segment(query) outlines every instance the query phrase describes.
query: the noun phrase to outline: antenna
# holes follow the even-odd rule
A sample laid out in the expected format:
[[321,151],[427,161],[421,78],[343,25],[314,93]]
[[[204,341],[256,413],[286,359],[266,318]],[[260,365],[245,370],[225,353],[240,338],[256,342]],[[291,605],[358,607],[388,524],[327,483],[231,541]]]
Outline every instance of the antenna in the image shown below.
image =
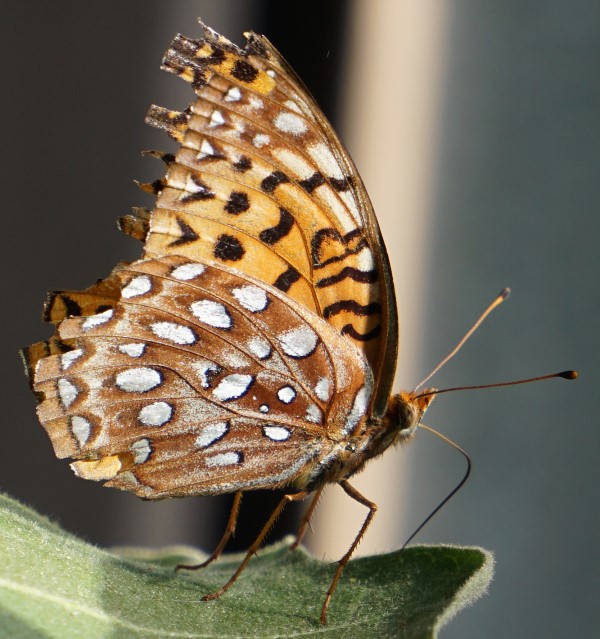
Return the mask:
[[439,390],[434,390],[425,392],[418,395],[418,397],[426,397],[430,395],[437,395],[441,393],[468,390],[474,390],[492,388],[516,385],[539,381],[554,378],[561,378],[569,380],[577,379],[578,375],[577,371],[571,370],[556,373],[513,381],[493,383],[481,385],[476,385],[455,387]]
[[509,296],[510,292],[510,288],[504,288],[480,316],[470,329],[458,343],[455,347],[433,370],[414,388],[413,393],[414,393],[438,372],[462,347],[489,314]]

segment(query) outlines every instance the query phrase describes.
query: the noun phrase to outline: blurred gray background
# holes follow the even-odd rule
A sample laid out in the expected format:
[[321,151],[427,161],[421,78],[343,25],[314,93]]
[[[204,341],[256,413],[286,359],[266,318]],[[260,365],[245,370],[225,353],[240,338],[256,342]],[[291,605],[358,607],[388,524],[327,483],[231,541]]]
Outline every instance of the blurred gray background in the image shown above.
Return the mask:
[[[372,195],[393,263],[402,328],[399,385],[410,389],[441,359],[495,294],[508,284],[514,293],[433,382],[438,387],[499,381],[576,367],[582,375],[577,382],[552,381],[529,386],[440,396],[425,420],[468,450],[475,464],[471,480],[415,541],[481,545],[496,552],[497,570],[489,595],[452,622],[442,637],[590,637],[598,624],[598,369],[600,149],[600,4],[592,0],[397,1],[204,1],[110,0],[86,2],[3,2],[1,84],[3,232],[2,394],[9,408],[0,431],[0,488],[98,545],[191,543],[209,549],[221,534],[228,498],[173,500],[154,504],[74,478],[66,463],[56,460],[34,413],[34,405],[16,351],[50,334],[39,318],[46,291],[56,288],[81,289],[108,273],[118,260],[137,258],[141,247],[115,230],[115,218],[134,206],[152,202],[131,183],[160,178],[162,167],[138,155],[141,148],[173,149],[167,138],[142,123],[149,103],[181,109],[192,98],[188,85],[158,70],[161,55],[177,30],[194,37],[196,15],[239,44],[244,29],[265,33],[299,72],[348,145]],[[397,548],[461,477],[463,461],[447,447],[423,431],[409,447],[372,464],[370,499],[383,503],[371,551]],[[235,540],[239,548],[255,535],[271,504],[259,495],[243,503],[246,518]],[[339,529],[331,522],[316,529],[309,541],[317,554],[334,555]],[[326,501],[317,520],[348,504]],[[414,205],[403,203],[402,193],[420,184]],[[296,514],[281,523],[274,537],[293,529]],[[421,34],[410,51],[410,35]]]

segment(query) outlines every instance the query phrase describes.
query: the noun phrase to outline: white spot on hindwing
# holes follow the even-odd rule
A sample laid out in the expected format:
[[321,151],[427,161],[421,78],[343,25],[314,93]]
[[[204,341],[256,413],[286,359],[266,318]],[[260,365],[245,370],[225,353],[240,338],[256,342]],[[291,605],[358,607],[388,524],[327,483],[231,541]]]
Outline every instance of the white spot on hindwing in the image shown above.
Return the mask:
[[206,465],[210,467],[221,466],[235,465],[241,463],[243,457],[242,453],[238,452],[225,452],[227,453],[222,453],[211,456],[205,458]]
[[268,438],[274,441],[286,441],[291,436],[291,432],[286,428],[281,426],[273,425],[267,425],[263,427],[263,434]]
[[150,455],[151,451],[150,440],[146,438],[138,440],[131,444],[130,449],[134,456],[134,463],[139,464],[143,463],[147,460]]
[[229,423],[224,421],[207,425],[201,430],[200,434],[196,437],[195,444],[197,447],[204,448],[208,447],[225,436],[229,429]]
[[226,308],[220,303],[210,300],[200,300],[191,304],[190,309],[196,318],[208,325],[217,328],[229,329],[232,325],[232,320]]
[[121,291],[121,297],[127,299],[146,294],[151,290],[152,286],[151,279],[146,275],[140,275],[133,278]]
[[183,264],[173,269],[171,276],[175,279],[182,281],[188,281],[193,279],[202,274],[206,269],[205,265],[198,263],[194,263],[192,262],[190,263]]
[[367,244],[365,245],[357,255],[358,266],[359,270],[366,272],[370,271],[376,268],[375,260],[373,255]]
[[311,164],[297,152],[293,148],[281,147],[276,147],[273,151],[273,155],[283,164],[294,173],[297,178],[301,180],[310,178],[315,172],[314,165]]
[[239,350],[235,348],[224,348],[220,354],[221,361],[229,368],[234,369],[239,369],[247,367],[251,365],[251,360],[247,357]]
[[142,356],[144,354],[146,347],[145,343],[140,342],[138,343],[134,343],[120,344],[117,349],[122,353],[131,357],[137,358]]
[[58,380],[57,384],[59,396],[64,407],[68,409],[77,397],[78,391],[74,384],[73,384],[67,379],[62,378]]
[[359,389],[355,397],[352,408],[347,417],[343,430],[343,434],[350,434],[366,413],[371,393],[371,384],[366,384]]
[[75,349],[64,353],[61,356],[61,366],[63,371],[68,369],[77,359],[83,355],[83,349]]
[[155,402],[144,407],[138,412],[138,418],[141,423],[147,426],[162,426],[168,422],[171,418],[173,413],[173,407],[166,402],[160,400],[159,402]]
[[307,408],[305,416],[306,420],[312,423],[321,423],[322,419],[322,414],[320,409],[316,405],[312,404]]
[[229,401],[243,396],[248,390],[254,381],[254,377],[252,375],[242,374],[231,374],[222,379],[213,391],[213,395],[218,399],[222,401]]
[[197,341],[197,337],[192,329],[186,326],[172,322],[166,322],[157,322],[150,325],[152,332],[158,337],[179,345],[186,345],[193,344]]
[[315,393],[318,399],[322,401],[328,401],[330,396],[330,383],[329,379],[325,377],[321,377],[315,386]]
[[211,387],[211,378],[220,373],[222,369],[216,363],[205,360],[200,360],[192,364],[192,366],[196,372],[203,388],[207,389]]
[[306,357],[313,353],[318,343],[318,336],[309,326],[305,325],[298,328],[289,330],[281,334],[278,339],[285,353],[290,356],[296,358],[301,358]]
[[296,398],[297,394],[295,390],[290,386],[284,386],[277,391],[277,396],[280,401],[285,404],[289,404]]
[[83,330],[87,330],[101,325],[109,321],[113,317],[114,311],[113,309],[107,309],[107,310],[97,314],[86,317],[86,318],[82,325]]
[[163,379],[161,373],[153,368],[143,367],[137,367],[122,371],[116,375],[116,384],[119,389],[125,392],[133,392],[140,393],[147,392],[160,385]]
[[252,312],[259,312],[265,310],[269,301],[266,291],[257,286],[251,285],[247,285],[232,290],[232,293],[241,306]]
[[263,360],[269,357],[272,351],[271,347],[268,341],[260,337],[253,336],[248,342],[247,346],[251,353],[260,359]]
[[83,417],[75,415],[71,417],[71,430],[77,441],[80,447],[85,445],[90,437],[91,431],[91,425],[89,421]]

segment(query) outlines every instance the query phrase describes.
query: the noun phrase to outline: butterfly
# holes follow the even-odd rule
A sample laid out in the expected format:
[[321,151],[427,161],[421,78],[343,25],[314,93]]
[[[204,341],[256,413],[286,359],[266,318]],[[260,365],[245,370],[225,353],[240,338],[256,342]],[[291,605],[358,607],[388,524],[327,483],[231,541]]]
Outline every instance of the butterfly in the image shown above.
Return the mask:
[[348,483],[353,474],[388,448],[411,439],[436,390],[391,394],[398,344],[397,310],[389,261],[373,207],[352,160],[305,86],[266,38],[250,32],[243,50],[201,23],[203,38],[196,40],[177,35],[166,53],[161,67],[190,83],[197,97],[183,113],[152,105],[145,121],[165,131],[180,144],[175,155],[151,151],[168,166],[165,178],[141,187],[157,196],[153,210],[137,209],[119,221],[121,230],[143,242],[143,256],[136,262],[118,264],[109,276],[83,291],[54,291],[47,298],[43,318],[57,326],[51,339],[27,347],[23,353],[33,389],[39,400],[38,415],[58,458],[71,458],[75,475],[149,499],[234,493],[233,509],[222,541],[204,565],[217,558],[233,531],[244,490],[285,488],[285,495],[230,581],[205,599],[217,598],[234,583],[286,504],[312,496],[294,545],[300,543],[324,486],[336,483],[368,513],[350,548],[339,562],[322,609],[321,620],[325,624],[329,603],[344,568],[375,515],[376,506]]

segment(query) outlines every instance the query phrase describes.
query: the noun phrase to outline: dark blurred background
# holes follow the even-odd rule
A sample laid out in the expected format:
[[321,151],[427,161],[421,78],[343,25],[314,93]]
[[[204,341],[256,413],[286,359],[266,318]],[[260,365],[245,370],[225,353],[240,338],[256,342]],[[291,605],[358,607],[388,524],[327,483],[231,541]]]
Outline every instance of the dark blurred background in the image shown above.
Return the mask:
[[[594,1],[458,0],[441,3],[431,0],[323,1],[143,0],[88,2],[33,0],[3,3],[1,84],[3,232],[2,395],[10,408],[0,429],[0,489],[60,522],[63,527],[99,545],[190,543],[210,550],[222,532],[230,498],[201,498],[150,503],[76,479],[65,462],[57,461],[39,423],[16,350],[51,333],[39,318],[46,291],[57,288],[81,289],[108,273],[117,261],[137,258],[142,247],[116,230],[115,219],[133,205],[150,206],[152,201],[131,183],[159,178],[163,167],[138,155],[143,148],[173,149],[171,141],[142,123],[150,103],[182,110],[193,96],[187,84],[158,70],[161,55],[176,32],[197,35],[196,16],[241,45],[245,29],[263,33],[277,46],[307,84],[351,150],[373,199],[393,263],[402,328],[399,385],[410,389],[440,360],[499,289],[510,284],[514,294],[433,382],[438,387],[491,382],[577,367],[582,375],[576,383],[553,381],[530,386],[442,396],[433,405],[425,421],[464,446],[474,458],[474,473],[468,484],[419,536],[419,542],[481,545],[496,552],[497,572],[488,597],[450,623],[443,637],[546,637],[589,636],[597,625],[598,571],[597,457],[598,444],[600,123],[600,4]],[[372,539],[361,544],[362,551],[396,549],[460,478],[463,462],[449,449],[422,432],[415,443],[374,463],[355,485],[381,505]],[[334,498],[335,487],[320,508],[310,543],[316,553],[337,557],[365,514]],[[248,545],[278,496],[247,495],[234,548]],[[296,511],[273,532],[273,539],[295,528]]]

